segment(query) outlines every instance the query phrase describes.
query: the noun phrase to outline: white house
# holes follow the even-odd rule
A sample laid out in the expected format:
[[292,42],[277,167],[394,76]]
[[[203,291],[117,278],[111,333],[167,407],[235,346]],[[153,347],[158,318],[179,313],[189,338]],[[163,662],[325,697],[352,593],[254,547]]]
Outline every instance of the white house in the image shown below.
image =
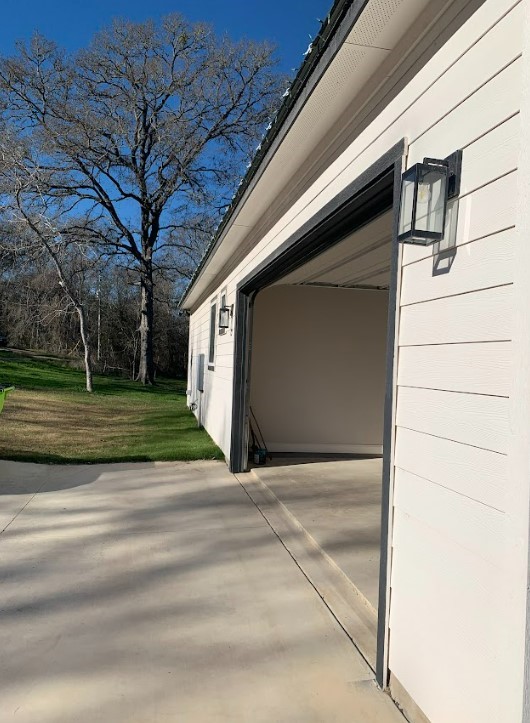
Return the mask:
[[[360,642],[381,686],[389,689],[410,720],[437,723],[511,723],[530,720],[527,623],[530,461],[530,0],[336,0],[214,239],[183,298],[182,307],[190,312],[189,403],[236,473],[247,470],[254,417],[273,456],[314,455],[315,464],[297,466],[297,483],[320,486],[323,500],[329,492],[324,454],[343,459],[357,485],[366,468],[365,488],[378,491],[378,598],[365,608],[374,619],[373,647]],[[401,208],[402,175],[426,159],[432,176],[406,190]],[[397,238],[410,228],[413,194],[416,190],[416,238]],[[371,602],[353,573],[350,582]],[[353,531],[358,520],[353,504],[350,517]],[[444,230],[436,237],[445,210]]]

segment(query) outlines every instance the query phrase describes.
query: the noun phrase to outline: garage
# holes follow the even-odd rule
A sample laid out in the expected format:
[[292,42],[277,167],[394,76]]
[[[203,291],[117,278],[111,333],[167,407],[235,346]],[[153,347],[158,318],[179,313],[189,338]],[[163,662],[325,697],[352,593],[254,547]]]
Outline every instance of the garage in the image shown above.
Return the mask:
[[[309,52],[212,242],[181,301],[190,316],[189,402],[278,537],[354,644],[363,651],[364,631],[350,628],[361,602],[377,640],[365,657],[375,666],[377,681],[400,703],[410,721],[520,721],[530,710],[524,697],[528,651],[528,386],[528,143],[522,142],[529,112],[529,78],[520,76],[528,49],[528,3],[491,0],[433,3],[338,0]],[[259,427],[273,459],[248,471],[253,450],[251,424]],[[311,568],[319,554],[356,595],[335,595],[329,574]],[[425,174],[427,170],[448,180],[441,196]]]
[[[345,238],[258,293],[253,302],[250,364],[249,459],[255,475],[290,513],[332,564],[346,576],[373,618],[374,646],[379,592],[384,425],[391,256],[392,212],[388,210],[349,234]],[[254,463],[262,460],[256,452],[263,446],[269,451],[264,465]]]

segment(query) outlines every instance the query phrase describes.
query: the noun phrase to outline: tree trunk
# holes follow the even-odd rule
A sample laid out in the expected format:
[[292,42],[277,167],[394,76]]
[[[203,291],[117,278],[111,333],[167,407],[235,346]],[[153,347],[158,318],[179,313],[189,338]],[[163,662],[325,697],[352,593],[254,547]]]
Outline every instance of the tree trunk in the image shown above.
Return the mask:
[[101,360],[101,275],[102,274],[98,273],[97,299],[97,359],[98,365]]
[[154,294],[152,261],[150,259],[144,259],[140,282],[141,290],[140,327],[140,350],[139,367],[137,380],[146,385],[153,385],[155,380],[153,349]]
[[86,379],[86,389],[89,393],[93,391],[91,359],[90,338],[87,326],[85,310],[83,306],[77,303],[75,306],[79,319],[80,332],[84,348],[84,359]]

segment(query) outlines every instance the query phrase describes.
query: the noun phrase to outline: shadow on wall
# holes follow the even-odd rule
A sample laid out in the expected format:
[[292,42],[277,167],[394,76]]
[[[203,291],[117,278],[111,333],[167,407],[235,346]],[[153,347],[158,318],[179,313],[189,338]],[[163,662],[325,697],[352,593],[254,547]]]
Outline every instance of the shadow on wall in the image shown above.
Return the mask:
[[437,276],[449,273],[451,269],[457,254],[457,231],[459,207],[459,198],[449,202],[447,210],[447,216],[444,239],[440,242],[434,243],[433,258],[433,268],[432,275]]

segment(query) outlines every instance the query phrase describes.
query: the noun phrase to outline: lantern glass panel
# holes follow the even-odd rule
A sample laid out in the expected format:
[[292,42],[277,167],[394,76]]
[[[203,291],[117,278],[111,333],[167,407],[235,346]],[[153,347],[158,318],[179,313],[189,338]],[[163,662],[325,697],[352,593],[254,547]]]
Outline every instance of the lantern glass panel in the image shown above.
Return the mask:
[[230,307],[221,307],[219,314],[219,326],[221,329],[225,329],[229,328],[230,320]]
[[447,168],[442,166],[432,167],[420,165],[418,172],[418,181],[415,226],[415,232],[421,236],[422,232],[443,236],[445,219],[446,203]]
[[402,181],[401,202],[399,221],[399,235],[407,234],[411,233],[413,221],[414,201],[415,184],[416,178],[416,172],[413,173],[405,174]]

